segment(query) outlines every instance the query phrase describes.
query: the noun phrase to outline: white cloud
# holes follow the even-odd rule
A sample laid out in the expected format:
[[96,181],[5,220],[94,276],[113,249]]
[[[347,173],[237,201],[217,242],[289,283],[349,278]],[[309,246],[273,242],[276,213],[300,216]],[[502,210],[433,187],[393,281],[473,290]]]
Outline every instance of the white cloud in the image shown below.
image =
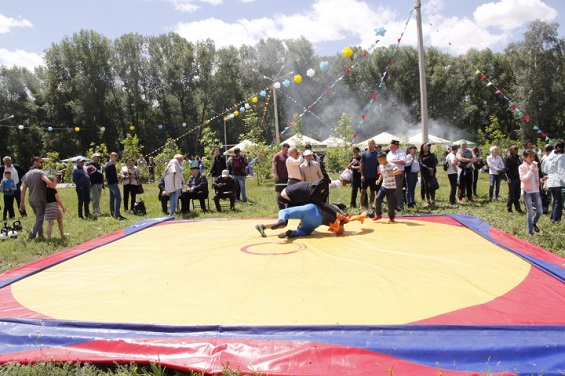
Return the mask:
[[31,71],[36,67],[43,64],[43,56],[35,53],[31,53],[18,49],[14,51],[10,51],[5,49],[0,49],[0,64],[4,65],[8,67],[17,66],[25,67]]
[[259,0],[240,0],[241,3],[252,3],[257,1]]
[[13,28],[20,27],[33,27],[32,23],[29,21],[25,19],[16,19],[2,15],[0,13],[0,34],[4,34],[10,32]]
[[557,11],[539,0],[501,0],[497,2],[493,2],[482,5],[477,8],[473,15],[476,23],[481,26],[488,27],[496,27],[505,30],[513,30],[522,26],[536,19],[548,21],[555,19],[557,16]]
[[202,3],[209,4],[215,6],[223,4],[223,0],[166,0],[173,4],[174,8],[184,13],[192,13],[202,8],[196,3]]

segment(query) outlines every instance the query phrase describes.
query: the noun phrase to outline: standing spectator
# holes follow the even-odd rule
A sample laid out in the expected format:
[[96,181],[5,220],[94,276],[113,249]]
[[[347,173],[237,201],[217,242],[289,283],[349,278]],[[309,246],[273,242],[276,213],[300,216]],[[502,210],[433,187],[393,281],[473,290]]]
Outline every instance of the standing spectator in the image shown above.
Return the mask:
[[215,203],[216,208],[218,212],[222,212],[221,211],[220,199],[229,199],[230,205],[230,210],[235,211],[235,192],[237,183],[229,174],[229,170],[224,170],[218,178],[214,181],[213,186],[215,190],[215,195],[213,199]]
[[508,186],[508,197],[506,205],[508,213],[513,213],[512,206],[520,213],[523,213],[520,204],[520,177],[519,172],[520,160],[518,156],[518,148],[516,145],[512,145],[508,150],[508,154],[504,160],[505,170]]
[[[53,225],[56,219],[60,233],[61,238],[65,237],[64,231],[63,220],[63,214],[66,210],[61,200],[55,187],[47,187],[46,192],[46,203],[45,220],[48,221],[47,234],[47,238],[51,239]],[[57,184],[57,177],[53,175],[48,177],[51,182],[56,186]]]
[[534,231],[537,232],[541,231],[537,226],[537,222],[543,211],[540,193],[540,189],[539,168],[538,163],[534,161],[536,155],[533,150],[525,150],[523,153],[523,162],[519,167],[519,175],[521,183],[520,189],[522,191],[527,212],[527,233],[530,237],[534,235]]
[[300,153],[298,148],[294,147],[290,147],[288,150],[288,156],[286,160],[286,166],[288,174],[288,185],[295,184],[302,181],[302,176],[300,170],[300,166],[304,160]]
[[317,154],[313,152],[311,143],[310,145],[308,142],[305,146],[305,150],[303,154],[303,156],[305,156],[306,150],[310,150],[312,153],[312,159],[317,162],[320,163],[321,163],[321,159],[320,158]]
[[223,170],[227,169],[227,166],[225,157],[221,155],[219,147],[214,147],[213,154],[213,159],[211,169],[211,175],[213,179],[214,179],[221,176]]
[[429,206],[435,205],[435,197],[436,189],[432,187],[430,183],[436,176],[436,169],[438,162],[437,156],[431,150],[431,144],[426,143],[421,145],[419,156],[419,160],[421,165],[421,178],[422,176],[421,188],[422,200],[426,200]]
[[16,186],[14,181],[11,177],[11,171],[4,171],[4,177],[0,184],[0,189],[2,190],[4,201],[3,220],[6,221],[9,215],[10,220],[15,218],[14,204],[14,200],[16,192]]
[[[530,150],[534,151],[534,161],[538,164],[539,178],[542,179],[543,177],[543,173],[541,167],[541,161],[539,155],[535,151],[535,145],[532,140],[526,140],[523,142],[524,150]],[[540,195],[542,200],[543,210],[543,214],[548,214],[549,210],[550,196],[549,198],[544,189],[540,189]]]
[[300,165],[300,169],[302,177],[302,181],[311,182],[313,183],[319,180],[325,178],[321,170],[320,163],[316,162],[313,158],[313,152],[310,150],[305,150],[304,154],[305,161]]
[[191,175],[188,181],[186,191],[182,193],[181,200],[182,207],[180,211],[184,214],[190,213],[190,204],[192,199],[198,199],[199,201],[202,212],[207,212],[206,203],[209,193],[208,186],[208,182],[205,175],[200,172],[200,166],[196,160],[191,163]]
[[161,202],[162,212],[164,215],[168,215],[168,208],[167,210],[168,204],[169,196],[165,190],[165,179],[161,178],[158,184],[158,190],[159,188],[158,196],[158,200]]
[[120,211],[121,203],[122,199],[118,184],[119,180],[122,175],[118,174],[116,164],[118,159],[118,155],[115,151],[110,154],[110,160],[105,164],[106,181],[110,194],[109,206],[111,215],[115,218],[121,220],[125,220],[126,218],[122,216]]
[[[417,147],[413,145],[408,148],[408,154],[406,158],[405,172],[406,190],[406,202],[409,207],[414,207],[416,203],[415,202],[415,191],[418,180],[418,175],[421,169],[420,162],[416,155]],[[435,198],[435,190],[434,192],[434,200]]]
[[149,178],[149,182],[151,183],[155,182],[155,170],[156,164],[154,159],[155,158],[150,156],[149,158],[148,156],[148,164]]
[[170,215],[173,216],[176,212],[179,196],[181,194],[183,183],[183,169],[182,165],[183,159],[183,155],[177,154],[169,161],[163,172],[164,184],[164,191],[163,195],[167,195],[169,197],[170,205]]
[[[86,159],[81,157],[76,161],[76,165],[72,172],[72,180],[75,185],[75,187],[78,199],[78,217],[82,219],[90,217],[89,211],[90,195],[90,178],[84,164]],[[84,217],[83,214],[83,208],[84,210]]]
[[360,149],[359,147],[354,147],[353,150],[354,155],[349,163],[348,167],[352,172],[352,178],[351,182],[352,186],[350,208],[357,208],[357,195],[361,188],[361,181],[360,164],[361,160]]
[[[124,205],[125,211],[128,211],[128,203],[131,202],[129,206],[132,210],[136,201],[136,197],[138,189],[139,181],[139,168],[134,165],[133,157],[127,157],[125,161],[126,165],[122,167],[121,172],[123,179],[123,187]],[[129,200],[131,196],[131,201]]]
[[[361,155],[360,164],[361,186],[360,205],[367,208],[374,203],[376,193],[379,189],[377,184],[378,176],[378,162],[377,157],[379,154],[380,144],[377,149],[375,141],[371,139],[368,143],[368,149]],[[367,198],[367,188],[370,188],[370,199]]]
[[46,204],[46,186],[53,188],[55,187],[42,170],[43,166],[43,159],[40,157],[33,157],[32,162],[33,166],[22,178],[20,205],[20,211],[25,212],[25,195],[29,187],[29,194],[28,201],[36,217],[36,220],[28,236],[28,240],[32,240],[39,236],[39,238],[44,238],[43,233],[43,226]]
[[449,199],[450,205],[457,205],[456,196],[458,184],[458,162],[457,155],[459,146],[455,144],[450,147],[450,153],[446,156],[447,168],[447,173],[450,184],[450,192]]
[[473,171],[473,182],[472,189],[473,195],[474,197],[478,197],[477,188],[479,178],[479,174],[485,163],[482,157],[482,154],[480,150],[476,145],[472,150],[477,160],[474,164]]
[[138,159],[137,162],[137,167],[140,169],[144,167],[147,167],[147,160],[146,160],[144,155],[142,154],[140,154]]
[[403,173],[396,164],[387,161],[387,154],[383,153],[378,154],[379,169],[380,175],[379,179],[382,184],[375,200],[375,212],[376,216],[372,220],[376,221],[382,218],[382,203],[385,196],[387,197],[387,201],[389,222],[394,223],[395,221],[395,210],[397,206],[396,199],[396,181],[395,177]]
[[100,163],[100,157],[101,157],[99,153],[94,153],[91,158],[91,162],[88,163],[87,167],[87,171],[89,174],[91,186],[90,191],[91,199],[92,197],[93,214],[97,215],[101,215],[100,204],[100,199],[102,191],[104,187],[104,180],[102,167]]
[[504,173],[504,164],[501,157],[498,155],[499,151],[497,146],[493,146],[489,149],[491,154],[487,157],[486,162],[489,168],[490,185],[489,190],[489,199],[492,201],[498,201],[501,180]]
[[286,161],[288,157],[289,143],[283,143],[280,151],[273,156],[272,163],[272,167],[274,178],[275,184],[276,200],[279,210],[285,207],[280,201],[280,194],[286,186],[288,182],[288,173],[286,165]]
[[543,160],[543,171],[546,175],[546,186],[551,192],[553,199],[553,205],[550,217],[551,223],[558,223],[562,220],[563,204],[562,190],[565,189],[565,157],[564,152],[565,146],[565,142],[559,140],[555,145],[554,150]]
[[463,203],[464,198],[466,195],[469,202],[474,202],[472,195],[473,176],[473,172],[474,164],[477,160],[475,155],[472,150],[467,148],[467,142],[463,141],[459,150],[457,156],[459,163],[459,203]]
[[[389,147],[391,149],[387,155],[387,161],[391,163],[395,164],[402,173],[394,175],[396,182],[396,210],[401,212],[404,208],[404,195],[403,191],[404,181],[404,169],[406,162],[406,155],[404,151],[399,146],[399,140],[391,140]],[[424,164],[420,161],[421,165]]]
[[[17,205],[18,209],[20,208],[21,198],[21,190],[22,180],[21,180],[25,173],[25,171],[20,165],[12,163],[12,160],[10,156],[5,156],[3,159],[3,164],[0,168],[0,176],[4,176],[5,171],[11,171],[11,178],[14,182],[16,186],[15,198]],[[23,217],[27,216],[26,212],[20,210],[20,215]]]
[[246,181],[247,169],[246,171],[247,164],[246,160],[241,156],[241,152],[239,148],[234,148],[234,155],[229,159],[228,164],[228,168],[231,174],[238,183],[239,187],[237,197],[241,197],[241,201],[245,203],[249,201],[246,195]]

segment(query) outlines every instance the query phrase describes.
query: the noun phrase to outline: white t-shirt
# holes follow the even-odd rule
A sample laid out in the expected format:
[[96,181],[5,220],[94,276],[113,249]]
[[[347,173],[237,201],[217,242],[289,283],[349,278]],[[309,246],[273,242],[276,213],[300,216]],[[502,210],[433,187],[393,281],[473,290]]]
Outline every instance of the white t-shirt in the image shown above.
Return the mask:
[[389,162],[385,165],[380,165],[379,163],[379,171],[383,179],[382,183],[382,187],[388,189],[396,189],[396,179],[394,175],[390,175],[387,173],[397,171],[400,169],[394,164]]
[[455,154],[451,153],[449,153],[446,158],[448,165],[447,174],[456,174],[459,172],[453,168],[453,164],[454,164],[457,157]]

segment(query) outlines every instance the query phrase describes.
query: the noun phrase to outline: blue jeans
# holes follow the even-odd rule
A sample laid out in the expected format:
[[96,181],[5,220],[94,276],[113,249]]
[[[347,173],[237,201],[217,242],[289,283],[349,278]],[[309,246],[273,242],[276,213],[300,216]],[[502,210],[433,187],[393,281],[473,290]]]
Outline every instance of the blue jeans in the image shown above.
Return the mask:
[[415,191],[418,179],[418,172],[408,172],[410,173],[406,173],[406,201],[408,205],[414,205],[415,203]]
[[234,177],[237,182],[238,182],[240,190],[241,195],[241,199],[243,202],[247,202],[246,189],[246,176],[239,175],[235,175]]
[[120,208],[122,199],[118,184],[108,184],[108,188],[110,193],[110,198],[109,203],[111,215],[117,217],[121,216]]
[[[496,174],[490,174],[490,176],[489,197],[492,201],[493,197],[498,199],[500,189],[501,177],[500,175]],[[494,197],[493,195],[494,192]]]
[[[539,192],[532,193],[524,193],[523,195],[526,208],[527,212],[527,233],[533,236],[533,227],[537,222],[543,212],[541,196]],[[533,208],[535,206],[536,209],[534,213]]]
[[553,198],[553,206],[550,218],[553,221],[557,222],[561,220],[562,219],[563,205],[563,197],[561,192],[562,188],[563,187],[553,187],[549,189],[551,189],[551,193]]
[[176,212],[178,203],[179,191],[174,191],[169,194],[170,206],[170,215],[173,216]]
[[318,207],[314,204],[307,204],[299,206],[293,207],[280,210],[278,216],[279,221],[287,221],[290,219],[300,219],[301,221],[300,227],[292,232],[288,237],[295,237],[308,235],[323,223],[323,218]]

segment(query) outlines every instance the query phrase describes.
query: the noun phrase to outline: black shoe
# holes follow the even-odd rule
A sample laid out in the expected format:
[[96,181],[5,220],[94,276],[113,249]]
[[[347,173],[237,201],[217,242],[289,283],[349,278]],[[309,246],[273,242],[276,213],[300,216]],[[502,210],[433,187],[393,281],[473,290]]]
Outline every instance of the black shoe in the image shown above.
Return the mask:
[[286,227],[289,221],[279,220],[276,224],[271,226],[271,229],[275,229],[282,228]]
[[536,223],[535,225],[534,223],[533,228],[536,233],[539,233],[540,231],[539,227],[538,227]]
[[278,234],[278,237],[282,239],[288,237],[292,234],[292,230],[287,230],[286,232]]
[[120,215],[115,218],[121,221],[124,220],[128,219],[127,218],[122,216],[123,215]]
[[265,226],[261,224],[257,224],[255,227],[259,233],[260,233],[262,237],[267,237],[266,233],[265,232]]

